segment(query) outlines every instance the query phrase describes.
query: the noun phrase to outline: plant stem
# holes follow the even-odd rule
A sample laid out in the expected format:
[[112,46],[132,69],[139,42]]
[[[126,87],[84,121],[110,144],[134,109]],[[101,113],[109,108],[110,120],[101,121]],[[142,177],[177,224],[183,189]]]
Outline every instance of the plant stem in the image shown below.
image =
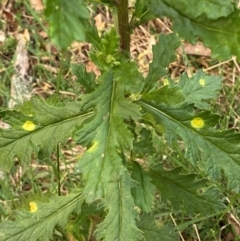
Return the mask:
[[60,149],[59,145],[60,145],[58,142],[57,147],[57,172],[56,170],[57,177],[56,175],[58,186],[58,196],[61,196],[61,190],[60,175]]
[[118,25],[120,38],[120,48],[129,58],[130,54],[130,29],[129,25],[128,8],[128,0],[119,0],[117,6]]

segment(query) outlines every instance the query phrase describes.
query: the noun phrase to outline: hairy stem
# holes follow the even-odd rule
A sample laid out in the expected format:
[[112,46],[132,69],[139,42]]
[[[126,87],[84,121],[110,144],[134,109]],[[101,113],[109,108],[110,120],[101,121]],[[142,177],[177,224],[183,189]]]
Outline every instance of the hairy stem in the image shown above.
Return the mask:
[[129,26],[128,7],[128,0],[119,0],[117,6],[118,25],[120,38],[120,47],[121,51],[125,52],[127,56],[130,56],[130,30]]

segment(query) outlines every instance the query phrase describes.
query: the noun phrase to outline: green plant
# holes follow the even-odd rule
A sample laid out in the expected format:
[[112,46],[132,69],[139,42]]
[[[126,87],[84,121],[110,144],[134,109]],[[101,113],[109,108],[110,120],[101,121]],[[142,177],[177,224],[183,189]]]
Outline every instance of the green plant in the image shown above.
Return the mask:
[[[66,49],[74,41],[87,41],[92,44],[91,59],[100,69],[101,74],[98,78],[93,74],[87,72],[84,66],[75,64],[71,66],[71,71],[85,89],[84,95],[77,101],[62,101],[53,98],[45,101],[35,97],[12,110],[1,110],[0,114],[4,122],[10,124],[11,128],[0,132],[0,168],[6,170],[11,170],[15,156],[24,165],[29,165],[33,153],[42,161],[49,163],[53,152],[59,153],[59,143],[65,143],[68,137],[72,137],[88,150],[79,158],[75,168],[78,181],[75,188],[65,197],[60,195],[29,201],[30,209],[21,209],[14,214],[11,221],[3,221],[0,225],[0,240],[49,240],[53,234],[59,233],[59,227],[66,227],[62,233],[62,239],[83,240],[124,240],[178,240],[178,234],[175,227],[163,219],[158,219],[164,207],[174,213],[188,214],[193,220],[204,219],[227,213],[230,209],[224,203],[225,192],[232,192],[238,194],[240,177],[239,152],[240,135],[232,130],[217,129],[219,116],[210,112],[209,101],[217,98],[217,92],[221,87],[221,77],[207,75],[199,69],[190,79],[184,72],[177,81],[169,78],[167,68],[171,62],[175,60],[175,51],[181,44],[180,37],[194,42],[198,36],[211,50],[214,58],[224,59],[234,54],[239,55],[238,49],[240,37],[238,25],[240,16],[235,2],[217,1],[192,1],[192,7],[184,0],[173,1],[153,0],[149,1],[137,0],[130,22],[128,18],[128,0],[102,1],[111,7],[117,19],[118,32],[113,27],[100,38],[94,26],[89,20],[89,12],[84,1],[76,0],[66,1],[62,0],[50,1],[46,0],[45,16],[50,25],[49,33],[54,43],[61,49]],[[149,74],[145,78],[138,71],[138,66],[130,57],[130,33],[137,26],[152,18],[167,16],[173,20],[173,34],[159,36],[158,42],[153,48],[153,60],[149,67]],[[162,157],[164,139],[178,155],[165,161]],[[56,177],[59,181],[59,169],[55,168]],[[181,229],[193,221],[183,223]],[[159,80],[164,77],[165,85]],[[195,214],[202,216],[194,219]]]

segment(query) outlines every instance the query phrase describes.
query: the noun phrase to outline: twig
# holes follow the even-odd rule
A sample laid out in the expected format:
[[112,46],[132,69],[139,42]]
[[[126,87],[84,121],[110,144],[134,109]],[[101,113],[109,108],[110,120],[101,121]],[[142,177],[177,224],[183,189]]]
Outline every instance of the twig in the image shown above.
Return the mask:
[[199,241],[201,241],[197,228],[196,224],[193,224],[194,229],[196,233],[198,240]]
[[228,60],[217,64],[205,69],[203,69],[203,71],[207,71],[213,69],[222,65],[229,62],[233,61],[233,58],[232,58]]
[[236,56],[233,56],[232,59],[234,63],[238,70],[239,72],[240,70],[240,68],[236,60]]
[[[170,212],[170,216],[175,226],[176,228],[177,226],[177,225],[171,213]],[[178,233],[182,241],[185,241],[181,233],[178,229],[177,227]]]

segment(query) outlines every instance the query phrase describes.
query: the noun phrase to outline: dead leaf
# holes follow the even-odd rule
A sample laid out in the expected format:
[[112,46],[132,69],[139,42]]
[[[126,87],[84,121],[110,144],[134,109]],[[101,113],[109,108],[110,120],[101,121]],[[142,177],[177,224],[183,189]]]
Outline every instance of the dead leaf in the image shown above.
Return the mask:
[[4,32],[2,31],[0,31],[0,43],[6,42],[5,41],[6,37]]
[[14,65],[16,71],[18,75],[19,75],[22,77],[26,76],[29,66],[28,52],[27,51],[26,46],[30,38],[30,37],[29,33],[27,29],[25,29],[23,34],[19,34],[16,36],[18,41],[18,43],[16,51],[16,57]]
[[14,19],[14,14],[13,14],[9,11],[4,9],[3,11],[5,19],[9,22],[12,22]]
[[30,4],[32,8],[36,11],[42,11],[44,8],[43,4],[41,0],[30,0]]
[[39,36],[40,36],[45,39],[46,37],[47,39],[48,35],[45,31],[40,31],[38,32]]
[[238,218],[232,214],[231,213],[227,213],[227,217],[228,221],[231,225],[234,231],[237,236],[240,236],[240,222]]
[[39,64],[39,66],[40,66],[46,70],[54,74],[57,74],[59,70],[57,70],[59,69],[52,66],[45,64]]
[[95,23],[95,25],[99,32],[100,30],[100,32],[106,29],[106,21],[103,20],[102,15],[103,14],[98,14],[94,17]]
[[194,45],[193,45],[189,43],[183,43],[182,47],[181,47],[177,49],[177,53],[182,54],[185,52],[186,54],[190,55],[207,56],[211,56],[211,50],[203,45],[204,44],[198,43]]
[[93,62],[89,61],[86,66],[87,73],[88,72],[93,72],[97,77],[100,76],[101,73],[99,69]]
[[16,103],[21,103],[25,100],[26,100],[30,99],[31,95],[30,87],[31,85],[32,79],[29,75],[28,77],[29,61],[28,52],[26,47],[29,40],[30,39],[28,30],[24,30],[23,34],[19,34],[17,35],[18,43],[15,53],[15,60],[14,64],[15,74],[12,76],[11,81],[11,98],[8,104],[9,108],[13,108]]
[[2,0],[0,7],[0,17],[2,17],[3,10],[4,10],[8,2],[8,0]]

